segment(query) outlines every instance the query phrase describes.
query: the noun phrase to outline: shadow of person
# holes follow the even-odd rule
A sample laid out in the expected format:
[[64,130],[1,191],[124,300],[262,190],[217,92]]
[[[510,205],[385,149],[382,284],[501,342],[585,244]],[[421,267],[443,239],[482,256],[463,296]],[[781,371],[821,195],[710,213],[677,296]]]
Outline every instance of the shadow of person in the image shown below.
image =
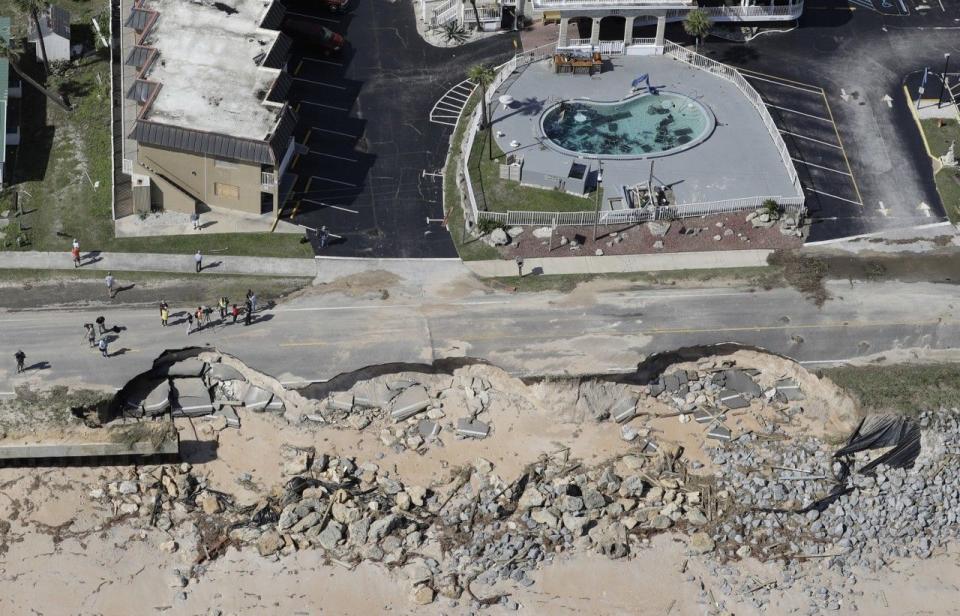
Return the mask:
[[205,270],[219,267],[222,263],[222,261],[217,261],[210,263],[201,267],[201,271]]
[[202,230],[217,224],[217,221],[209,221],[204,223],[198,226]]
[[135,283],[124,286],[121,286],[117,288],[115,292],[115,296],[120,293],[134,288],[136,285]]
[[273,314],[254,314],[251,319],[251,324],[257,324],[255,323],[265,322],[269,321],[273,319]]
[[49,369],[51,366],[49,362],[45,361],[40,361],[42,362],[37,362],[31,365],[24,368],[25,371],[32,370],[42,370]]
[[123,355],[132,350],[124,347],[113,352],[108,354],[108,357],[114,357]]
[[119,334],[119,333],[127,330],[127,327],[118,325],[116,325],[112,327],[110,331]]

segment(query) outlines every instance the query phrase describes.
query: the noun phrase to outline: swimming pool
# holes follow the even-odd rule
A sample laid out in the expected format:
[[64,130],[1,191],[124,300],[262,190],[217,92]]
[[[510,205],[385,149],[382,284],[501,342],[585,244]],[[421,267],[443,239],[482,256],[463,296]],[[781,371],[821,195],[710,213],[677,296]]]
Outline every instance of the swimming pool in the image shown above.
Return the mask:
[[546,110],[541,117],[540,126],[547,145],[567,153],[597,158],[646,158],[666,155],[690,148],[706,139],[713,131],[715,120],[711,112],[702,104],[684,95],[662,91],[656,94],[641,94],[613,102],[592,101],[584,99],[564,101]]

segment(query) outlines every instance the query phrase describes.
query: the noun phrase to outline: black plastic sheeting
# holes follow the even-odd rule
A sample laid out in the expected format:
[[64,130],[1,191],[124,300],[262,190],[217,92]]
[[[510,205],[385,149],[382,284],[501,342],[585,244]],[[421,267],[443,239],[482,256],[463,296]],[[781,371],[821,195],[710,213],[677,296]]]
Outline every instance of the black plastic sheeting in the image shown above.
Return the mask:
[[864,475],[872,474],[878,466],[885,465],[896,468],[912,468],[921,450],[920,440],[921,434],[919,425],[911,418],[892,415],[871,415],[864,418],[848,439],[846,445],[834,453],[833,457],[840,465],[839,472],[835,473],[835,485],[826,496],[801,509],[759,508],[759,511],[802,514],[815,509],[822,512],[838,499],[854,489],[847,484],[853,467],[852,455],[859,452],[890,447],[892,448],[855,471]]

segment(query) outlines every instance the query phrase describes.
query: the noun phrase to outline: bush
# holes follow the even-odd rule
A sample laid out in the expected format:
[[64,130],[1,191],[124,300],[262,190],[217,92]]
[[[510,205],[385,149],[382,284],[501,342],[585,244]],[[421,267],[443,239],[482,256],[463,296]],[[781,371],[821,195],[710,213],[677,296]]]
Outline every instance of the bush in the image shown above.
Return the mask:
[[779,204],[773,199],[766,199],[762,204],[763,211],[771,216],[776,216],[779,212]]
[[477,229],[481,234],[486,235],[499,228],[506,229],[507,225],[504,223],[499,221],[485,218],[479,220],[476,226]]

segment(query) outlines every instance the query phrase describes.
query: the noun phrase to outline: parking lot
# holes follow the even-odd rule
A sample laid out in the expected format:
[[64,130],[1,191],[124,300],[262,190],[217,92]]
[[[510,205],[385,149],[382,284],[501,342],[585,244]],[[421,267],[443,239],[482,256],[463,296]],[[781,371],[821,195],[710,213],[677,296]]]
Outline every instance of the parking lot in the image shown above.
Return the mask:
[[332,14],[305,0],[289,0],[288,17],[316,21],[345,37],[349,44],[342,51],[328,55],[296,38],[289,70],[293,80],[288,97],[300,117],[295,139],[301,147],[290,169],[297,176],[282,216],[313,230],[325,226],[334,240],[318,255],[429,258],[457,256],[452,241],[443,226],[442,175],[452,126],[428,122],[432,107],[445,91],[463,80],[466,69],[477,62],[498,63],[508,56],[513,47],[508,34],[454,49],[432,48],[419,37],[411,8],[406,4],[354,2],[343,15]]

